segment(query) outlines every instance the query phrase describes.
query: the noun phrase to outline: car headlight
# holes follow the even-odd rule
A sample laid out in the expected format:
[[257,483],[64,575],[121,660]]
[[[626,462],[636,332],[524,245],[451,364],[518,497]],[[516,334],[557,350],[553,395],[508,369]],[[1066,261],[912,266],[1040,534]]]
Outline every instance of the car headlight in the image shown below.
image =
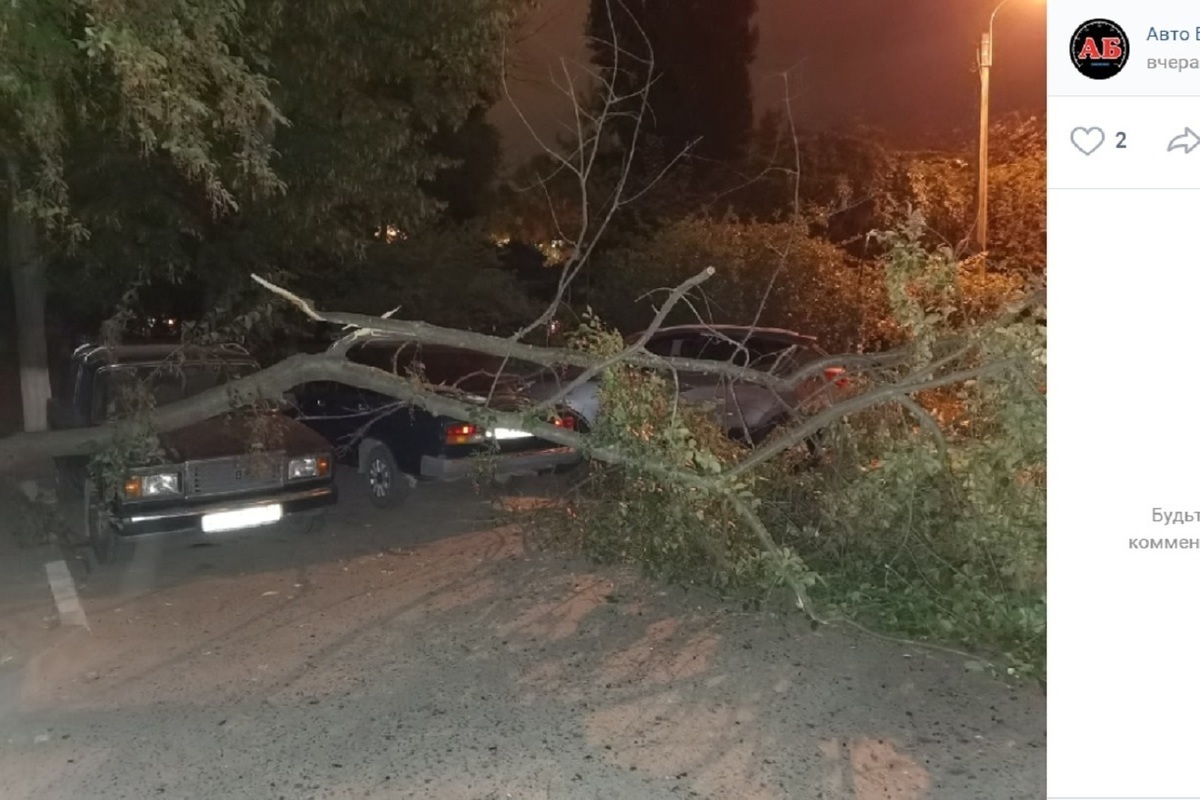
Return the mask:
[[290,459],[288,466],[288,480],[325,477],[330,474],[331,462],[329,455],[312,455]]
[[170,472],[130,477],[125,483],[124,490],[125,495],[130,498],[153,497],[176,495],[180,493],[180,481],[178,472]]

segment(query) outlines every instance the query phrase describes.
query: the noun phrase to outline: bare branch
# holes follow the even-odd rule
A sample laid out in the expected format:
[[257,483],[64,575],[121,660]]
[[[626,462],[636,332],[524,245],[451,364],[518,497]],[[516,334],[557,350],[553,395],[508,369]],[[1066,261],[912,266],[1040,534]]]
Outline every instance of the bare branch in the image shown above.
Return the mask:
[[662,325],[667,316],[676,304],[693,288],[701,284],[715,273],[715,269],[710,266],[704,270],[673,289],[650,325],[635,342],[617,354],[588,368],[565,387],[540,405],[547,407],[552,407],[560,402],[576,389],[589,381],[605,369],[628,359],[630,355],[642,350],[651,337]]

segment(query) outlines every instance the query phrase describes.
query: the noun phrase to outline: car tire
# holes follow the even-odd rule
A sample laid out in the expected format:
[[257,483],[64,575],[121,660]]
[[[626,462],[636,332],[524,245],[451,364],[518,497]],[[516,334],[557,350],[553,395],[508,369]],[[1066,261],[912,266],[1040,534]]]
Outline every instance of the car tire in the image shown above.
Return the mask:
[[109,565],[116,560],[118,544],[115,528],[106,517],[99,493],[90,479],[84,482],[84,526],[85,541],[98,565]]
[[368,450],[362,462],[369,497],[372,504],[379,508],[390,508],[402,502],[409,489],[409,482],[406,476],[399,471],[394,458],[386,446],[377,443]]

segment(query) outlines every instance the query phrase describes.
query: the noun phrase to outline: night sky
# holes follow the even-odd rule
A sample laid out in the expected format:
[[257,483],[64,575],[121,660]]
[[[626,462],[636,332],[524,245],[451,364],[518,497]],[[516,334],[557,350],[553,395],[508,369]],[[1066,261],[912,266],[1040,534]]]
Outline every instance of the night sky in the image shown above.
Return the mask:
[[[782,100],[784,85],[778,73],[790,69],[794,113],[798,123],[813,127],[844,127],[858,122],[887,131],[895,142],[916,148],[932,142],[932,136],[955,129],[974,130],[978,119],[978,78],[974,71],[976,45],[998,0],[758,0],[759,53],[752,71],[758,112]],[[568,119],[569,106],[550,81],[550,71],[562,58],[576,62],[588,59],[582,36],[588,0],[542,0],[542,5],[527,22],[510,56],[511,93],[539,134],[553,138],[556,128]],[[1010,0],[996,17],[991,102],[993,117],[1008,111],[1045,111],[1045,0]],[[491,115],[503,133],[509,161],[531,156],[538,149],[509,102],[503,99]]]

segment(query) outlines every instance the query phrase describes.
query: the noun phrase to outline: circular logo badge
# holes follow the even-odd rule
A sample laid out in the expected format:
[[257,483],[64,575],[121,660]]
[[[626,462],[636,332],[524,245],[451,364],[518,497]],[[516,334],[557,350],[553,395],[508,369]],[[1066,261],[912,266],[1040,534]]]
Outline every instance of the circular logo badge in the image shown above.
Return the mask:
[[1129,57],[1129,40],[1122,28],[1113,21],[1105,19],[1092,19],[1079,26],[1072,35],[1071,44],[1071,60],[1078,71],[1087,78],[1095,80],[1104,80],[1113,77],[1123,69]]

